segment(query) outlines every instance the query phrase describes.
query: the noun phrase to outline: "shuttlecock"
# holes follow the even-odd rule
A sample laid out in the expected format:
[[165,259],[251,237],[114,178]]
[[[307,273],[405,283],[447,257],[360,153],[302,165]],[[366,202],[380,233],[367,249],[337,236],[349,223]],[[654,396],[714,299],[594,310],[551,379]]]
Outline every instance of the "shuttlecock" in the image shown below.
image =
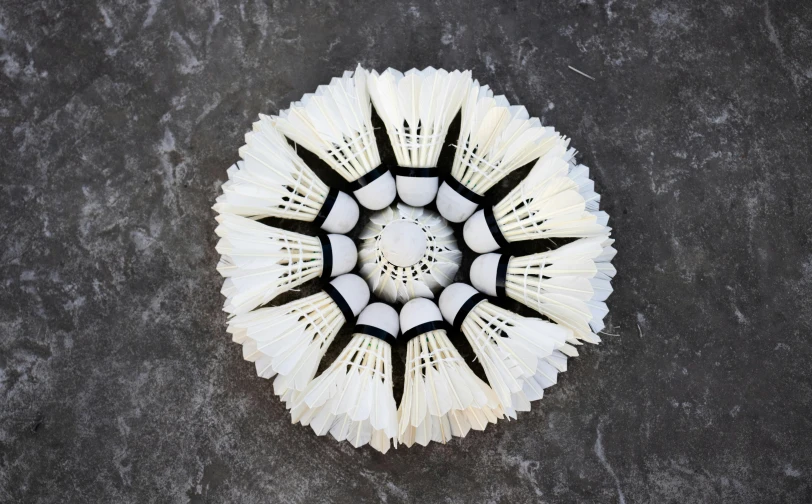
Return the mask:
[[493,390],[474,374],[448,338],[440,311],[432,301],[424,298],[416,298],[403,305],[400,316],[400,325],[403,336],[408,342],[404,391],[398,411],[398,440],[409,447],[416,443],[425,446],[431,441],[446,443],[452,436],[463,437],[472,429],[484,430],[488,423],[494,423],[504,416],[499,400]]
[[360,235],[361,243],[359,253],[360,275],[368,281],[370,288],[375,295],[390,303],[396,301],[404,303],[415,297],[433,298],[445,286],[451,283],[459,268],[462,254],[459,250],[451,226],[435,212],[399,203],[373,214]]
[[355,201],[344,192],[329,188],[301,159],[283,136],[273,126],[270,117],[260,114],[260,120],[253,124],[253,131],[246,134],[245,139],[246,144],[239,151],[243,161],[238,161],[227,171],[229,180],[222,185],[223,194],[218,197],[213,209],[220,213],[230,213],[254,219],[273,217],[314,222],[327,232],[347,234],[355,225],[359,216],[359,210]]
[[542,399],[544,389],[556,383],[558,373],[566,370],[567,357],[578,356],[577,349],[568,343],[577,343],[571,330],[540,319],[524,317],[490,303],[485,296],[467,284],[455,283],[446,288],[440,296],[439,304],[443,317],[457,330],[462,332],[471,345],[484,371],[506,414],[515,419],[517,411],[529,411],[530,401]]
[[427,205],[435,198],[438,188],[437,162],[450,124],[456,115],[471,84],[470,72],[438,70],[430,67],[423,70],[412,69],[405,74],[390,68],[379,75],[376,71],[368,72],[368,89],[374,106],[385,126],[399,166],[395,170],[398,196],[407,204],[418,207]]
[[220,238],[216,247],[221,256],[217,269],[226,279],[221,291],[226,297],[224,311],[230,314],[245,313],[272,300],[280,294],[318,277],[332,277],[347,273],[354,268],[357,258],[357,250],[353,241],[344,235],[331,234],[315,237],[275,228],[237,215],[221,214],[215,217],[219,224],[215,231]]
[[367,444],[385,454],[397,437],[397,414],[392,382],[391,346],[398,334],[398,314],[391,306],[381,303],[372,303],[365,308],[358,317],[351,341],[327,370],[311,382],[304,391],[295,394],[289,402],[293,423],[300,422],[304,425],[310,425],[317,435],[331,434],[339,441],[347,440],[356,448]]
[[609,311],[605,302],[612,291],[611,280],[616,272],[611,262],[617,251],[611,246],[614,240],[606,237],[580,239],[550,251],[524,256],[512,257],[506,254],[487,254],[477,257],[472,263],[470,273],[471,282],[476,289],[490,296],[509,297],[535,310],[561,325],[571,330],[578,339],[593,343],[601,342],[597,333],[603,329],[603,319]]
[[352,319],[368,304],[370,294],[366,284],[358,275],[346,274],[335,278],[319,293],[276,307],[263,308],[236,316],[229,321],[227,331],[233,336],[233,341],[242,345],[244,359],[255,363],[258,376],[265,378],[276,377],[274,381],[274,392],[288,402],[293,393],[304,390],[315,374],[321,359],[343,324]]
[[347,181],[361,205],[371,210],[379,210],[392,203],[396,195],[396,186],[393,176],[381,162],[371,122],[371,105],[366,82],[366,72],[359,65],[355,72],[345,72],[341,78],[333,78],[330,84],[319,86],[315,94],[305,94],[300,102],[292,103],[289,109],[281,111],[278,116],[273,118],[274,125],[285,135],[300,145],[316,154]]
[[513,242],[555,237],[564,238],[575,238],[595,236],[608,234],[608,215],[604,212],[590,212],[577,182],[568,176],[570,165],[566,160],[567,153],[561,146],[538,161],[527,176],[498,203],[492,207],[488,206],[478,211],[465,223],[463,234],[466,243],[474,252],[483,253],[494,251]]
[[437,196],[437,207],[442,216],[453,222],[463,222],[475,211],[486,191],[511,172],[542,156],[556,145],[567,145],[569,141],[550,127],[542,127],[538,118],[531,118],[523,106],[511,106],[504,96],[494,97],[488,86],[481,86],[475,80],[469,89],[462,106],[461,129],[450,176],[442,183]]

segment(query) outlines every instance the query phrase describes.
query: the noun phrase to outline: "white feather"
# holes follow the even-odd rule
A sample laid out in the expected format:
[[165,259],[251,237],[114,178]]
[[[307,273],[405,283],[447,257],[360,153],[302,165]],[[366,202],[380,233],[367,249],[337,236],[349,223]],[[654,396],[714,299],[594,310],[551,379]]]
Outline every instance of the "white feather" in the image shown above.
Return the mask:
[[243,160],[237,162],[227,171],[229,179],[222,186],[223,193],[212,208],[219,213],[229,213],[255,219],[274,217],[312,222],[317,216],[324,203],[329,187],[309,168],[272,124],[271,118],[260,114],[260,120],[253,124],[253,131],[245,135],[245,145],[238,150]]
[[[369,443],[374,448],[385,453],[390,447],[390,440],[397,442],[396,410],[392,387],[391,366],[391,346],[378,338],[362,334],[354,334],[349,344],[344,348],[339,356],[323,373],[313,380],[300,392],[295,395],[288,405],[293,422],[301,421],[305,425],[310,424],[316,434],[323,435],[329,431],[338,441],[347,440],[356,447]],[[310,416],[324,420],[315,424],[309,420]]]
[[221,214],[216,219],[219,224],[215,231],[220,238],[216,249],[222,256],[217,269],[226,279],[221,291],[226,297],[224,311],[232,315],[242,314],[269,302],[279,295],[320,276],[323,270],[323,252],[318,238],[268,226],[237,215]]
[[[406,375],[403,396],[398,412],[398,438],[401,443],[411,446],[415,443],[425,446],[430,441],[445,443],[454,436],[461,437],[466,435],[470,429],[483,430],[488,423],[495,423],[503,414],[497,396],[490,387],[479,379],[468,366],[448,338],[445,330],[435,330],[412,338],[407,345]],[[473,425],[469,418],[478,419]]]

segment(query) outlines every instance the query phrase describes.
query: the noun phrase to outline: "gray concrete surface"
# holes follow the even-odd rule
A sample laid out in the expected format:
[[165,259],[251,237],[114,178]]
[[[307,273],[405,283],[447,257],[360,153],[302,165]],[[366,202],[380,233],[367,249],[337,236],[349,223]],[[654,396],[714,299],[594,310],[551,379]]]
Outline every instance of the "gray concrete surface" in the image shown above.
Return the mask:
[[[810,290],[812,286],[810,116],[812,81],[812,4],[805,2],[518,1],[514,2],[205,2],[13,1],[0,4],[0,273],[0,502],[499,502],[811,502],[812,498]],[[533,411],[460,441],[380,455],[367,448],[358,450],[290,424],[284,408],[225,335],[211,206],[245,132],[258,112],[273,113],[359,62],[367,66],[471,68],[475,76],[570,136],[594,174],[617,238],[618,272],[604,344],[589,347]],[[568,70],[568,64],[594,76],[594,82]],[[405,348],[399,347],[395,367],[402,370]]]

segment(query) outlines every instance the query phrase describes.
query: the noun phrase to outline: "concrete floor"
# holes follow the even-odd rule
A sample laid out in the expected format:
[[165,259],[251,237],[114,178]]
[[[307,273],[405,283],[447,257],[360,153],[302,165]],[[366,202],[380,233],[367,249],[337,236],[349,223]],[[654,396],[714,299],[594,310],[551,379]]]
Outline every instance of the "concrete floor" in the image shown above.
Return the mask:
[[[177,2],[154,0],[146,4],[78,1],[5,1],[0,6],[0,233],[3,237],[0,300],[0,502],[500,502],[812,502],[812,346],[809,341],[812,273],[810,117],[812,98],[812,5],[808,2],[659,2],[655,1],[453,2]],[[290,423],[285,409],[225,335],[211,206],[251,122],[259,112],[272,113],[359,62],[371,68],[426,66],[473,69],[474,76],[568,135],[593,173],[617,239],[617,271],[604,344],[587,348],[533,411],[446,445],[400,449],[383,456],[367,448],[357,450]],[[568,64],[595,77],[593,81],[572,72]],[[401,371],[406,348],[395,351]]]

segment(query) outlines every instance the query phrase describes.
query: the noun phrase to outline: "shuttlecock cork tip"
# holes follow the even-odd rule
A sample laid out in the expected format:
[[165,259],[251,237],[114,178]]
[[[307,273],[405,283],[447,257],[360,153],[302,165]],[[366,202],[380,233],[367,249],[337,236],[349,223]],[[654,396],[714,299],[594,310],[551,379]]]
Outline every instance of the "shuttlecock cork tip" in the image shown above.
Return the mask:
[[434,302],[425,298],[415,298],[405,304],[401,310],[400,317],[400,325],[401,331],[405,334],[414,328],[419,326],[428,322],[442,322],[443,318],[440,310]]
[[[383,209],[393,202],[397,194],[395,179],[389,171],[379,167],[351,184],[351,189],[353,189],[353,193],[363,207],[374,211]],[[370,175],[377,177],[369,181]],[[361,185],[360,189],[357,185]]]
[[[360,212],[358,205],[352,197],[342,191],[335,191],[335,197],[329,196],[319,213],[319,217],[324,217],[319,227],[329,233],[334,233],[345,234],[352,230],[355,226],[359,218]],[[329,204],[331,208],[324,208],[328,206]]]
[[463,222],[473,214],[479,204],[470,200],[453,189],[447,182],[443,182],[438,191],[436,199],[436,205],[439,212],[443,217],[449,221],[457,223]]
[[492,231],[487,221],[485,210],[479,210],[470,217],[466,222],[463,229],[463,235],[466,245],[474,251],[481,254],[500,249],[500,245],[494,237],[494,233],[501,233],[498,228]]
[[405,220],[396,220],[386,225],[381,234],[380,247],[385,259],[396,266],[407,267],[414,265],[422,259],[426,251],[427,245],[426,234],[417,222]]
[[456,317],[463,305],[472,297],[478,294],[477,290],[467,284],[461,283],[454,283],[445,288],[442,293],[439,300],[439,307],[444,319],[449,323],[453,324]]
[[399,330],[399,319],[397,311],[389,305],[380,302],[376,302],[368,305],[362,310],[357,319],[357,326],[371,326],[382,330],[394,339],[397,337]]
[[[366,282],[359,276],[352,274],[344,274],[333,279],[330,284],[350,309],[353,316],[357,316],[369,302],[370,296],[370,292]],[[336,300],[337,304],[340,301]]]
[[324,258],[324,262],[325,276],[336,277],[350,272],[355,266],[357,261],[358,255],[356,246],[353,240],[346,236],[338,234],[328,234],[329,245],[322,242],[322,250]]
[[438,191],[439,179],[437,176],[422,177],[397,175],[396,180],[397,193],[401,200],[409,205],[417,207],[425,206],[433,201]]
[[469,276],[472,284],[478,291],[490,296],[497,296],[497,274],[502,254],[488,253],[477,257],[472,263]]

